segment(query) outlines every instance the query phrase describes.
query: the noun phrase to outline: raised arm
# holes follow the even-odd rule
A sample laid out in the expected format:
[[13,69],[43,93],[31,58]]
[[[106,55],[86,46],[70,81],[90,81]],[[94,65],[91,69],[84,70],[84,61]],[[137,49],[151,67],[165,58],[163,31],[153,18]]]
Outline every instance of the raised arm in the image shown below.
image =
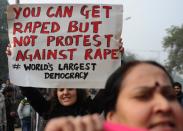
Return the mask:
[[27,97],[28,100],[30,104],[34,109],[35,111],[39,113],[39,115],[45,117],[44,115],[47,114],[47,113],[50,108],[50,102],[48,102],[36,88],[30,87],[20,87],[22,94],[26,97]]

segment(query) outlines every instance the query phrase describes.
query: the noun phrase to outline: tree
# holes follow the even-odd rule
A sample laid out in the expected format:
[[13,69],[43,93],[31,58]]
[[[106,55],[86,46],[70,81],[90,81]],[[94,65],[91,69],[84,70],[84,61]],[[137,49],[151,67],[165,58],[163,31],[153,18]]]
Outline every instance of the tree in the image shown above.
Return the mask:
[[136,55],[130,52],[126,52],[125,50],[125,53],[124,53],[122,58],[123,62],[127,62],[132,61],[138,59],[134,56]]
[[167,29],[167,35],[168,36],[164,37],[163,43],[163,47],[166,49],[164,50],[168,50],[169,53],[167,63],[166,61],[166,66],[169,71],[172,72],[174,70],[180,73],[181,74],[183,74],[183,25],[179,27],[177,26],[171,26],[171,27]]

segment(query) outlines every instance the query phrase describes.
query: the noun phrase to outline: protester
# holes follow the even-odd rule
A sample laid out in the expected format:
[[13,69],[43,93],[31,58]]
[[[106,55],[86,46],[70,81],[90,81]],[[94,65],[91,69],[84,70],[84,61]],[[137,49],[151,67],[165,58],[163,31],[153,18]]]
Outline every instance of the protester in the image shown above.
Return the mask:
[[6,82],[6,87],[11,87],[13,85],[11,84],[9,79],[7,79]]
[[9,87],[6,87],[3,91],[3,93],[5,97],[6,114],[7,122],[7,131],[14,131],[14,125],[15,121],[16,113],[14,109],[14,104],[12,100],[13,94],[13,88]]
[[90,113],[94,113],[95,112],[100,113],[103,111],[102,96],[102,91],[92,100],[87,98],[86,93],[84,89],[75,89],[61,88],[55,89],[54,97],[52,97],[49,101],[41,95],[41,94],[36,88],[30,87],[20,87],[21,90],[24,96],[26,96],[30,104],[39,115],[45,120],[42,126],[40,126],[44,129],[47,122],[49,120],[52,118],[55,118],[61,116],[82,116]]
[[0,91],[0,131],[6,131],[6,123],[7,125],[6,117],[6,113],[5,100],[4,96]]
[[[106,97],[102,98],[106,100],[105,109],[106,118],[107,122],[119,124],[127,126],[130,128],[144,128],[144,130],[155,131],[183,131],[183,127],[182,123],[183,119],[183,111],[180,105],[177,100],[174,92],[173,91],[173,80],[165,69],[165,68],[155,62],[149,61],[133,61],[125,64],[113,73],[109,78],[106,84],[105,91]],[[103,122],[96,116],[84,116],[86,117],[74,118],[69,118],[71,117],[53,119],[48,123],[45,131],[70,131],[68,130],[77,131],[101,131]],[[116,129],[112,131],[117,131]]]
[[27,100],[26,96],[25,98],[21,100],[18,106],[17,112],[18,112],[19,119],[21,120],[22,131],[31,131],[31,107],[28,101]]
[[183,98],[182,85],[178,82],[174,82],[173,86],[174,88],[175,93],[177,97],[177,99],[182,106],[183,106]]
[[55,89],[54,97],[49,101],[48,101],[38,92],[36,88],[32,88],[32,87],[27,88],[21,87],[21,88],[23,95],[27,97],[31,105],[39,114],[41,116],[46,120],[48,120],[55,117],[62,116],[70,116],[70,115],[74,116],[81,115],[85,115],[89,113],[98,112],[98,113],[102,112],[102,105],[97,104],[98,101],[100,101],[100,94],[93,100],[87,98],[85,90],[81,89],[76,89],[70,88],[72,89],[61,88]]

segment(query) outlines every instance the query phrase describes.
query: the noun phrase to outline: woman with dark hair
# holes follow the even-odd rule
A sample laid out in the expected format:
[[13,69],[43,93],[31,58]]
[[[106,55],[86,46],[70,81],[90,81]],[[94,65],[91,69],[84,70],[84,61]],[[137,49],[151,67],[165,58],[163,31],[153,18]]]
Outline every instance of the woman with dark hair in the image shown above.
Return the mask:
[[[84,89],[63,88],[54,89],[54,94],[48,101],[38,89],[31,87],[20,87],[22,94],[26,97],[30,104],[37,113],[41,116],[39,121],[39,124],[37,124],[31,128],[38,128],[39,130],[43,130],[48,121],[53,118],[65,116],[82,116],[87,114],[92,113],[92,108],[96,107],[97,108],[95,105],[91,106],[93,102],[91,99],[87,99],[86,92]],[[100,113],[100,110],[98,110],[97,109],[98,113]],[[40,118],[37,118],[35,119],[39,119]]]
[[[126,77],[132,69],[139,65],[144,64],[148,64],[156,67],[161,69],[167,76],[170,81],[171,85],[173,84],[173,80],[172,78],[163,66],[158,63],[154,61],[142,61],[134,60],[136,61],[131,61],[124,64],[120,67],[113,73],[111,75],[108,79],[106,83],[105,90],[106,96],[111,96],[109,97],[105,97],[107,98],[105,107],[104,111],[105,115],[106,116],[109,111],[114,110],[115,110],[115,107],[119,93],[122,89],[124,87],[121,87],[122,83],[124,83],[124,81]],[[138,70],[142,72],[145,70],[141,69],[143,70]],[[146,72],[147,74],[145,75],[148,75],[148,72]],[[113,93],[111,95],[111,92],[115,92]],[[146,81],[147,83],[149,82],[147,81]],[[141,79],[140,77],[139,79]],[[139,83],[138,81],[137,83]],[[172,91],[171,93],[173,93]]]
[[[105,92],[105,96],[102,100],[106,100],[105,108],[104,109],[106,116],[106,121],[113,126],[106,126],[106,124],[101,120],[95,115],[91,115],[78,118],[59,118],[52,120],[47,124],[46,131],[54,130],[55,131],[67,131],[68,129],[72,129],[72,131],[118,131],[124,129],[123,127],[129,127],[125,130],[135,131],[140,130],[147,131],[183,131],[183,127],[182,123],[183,119],[183,112],[182,108],[178,102],[176,98],[175,94],[173,90],[173,80],[163,66],[155,62],[151,61],[133,61],[125,64],[114,72],[109,78],[106,83]],[[120,124],[117,126],[114,124]],[[116,126],[118,128],[112,128]]]
[[66,88],[61,88],[55,89],[54,94],[54,96],[48,101],[44,98],[40,92],[35,88],[29,87],[21,87],[21,90],[24,96],[26,96],[31,105],[35,110],[35,111],[39,113],[39,115],[43,117],[45,120],[49,120],[49,119],[61,116],[76,116],[80,115],[80,116],[95,112],[99,113],[102,112],[102,105],[98,105],[98,104],[100,97],[99,95],[93,100],[87,98],[86,94],[86,90],[82,89]]

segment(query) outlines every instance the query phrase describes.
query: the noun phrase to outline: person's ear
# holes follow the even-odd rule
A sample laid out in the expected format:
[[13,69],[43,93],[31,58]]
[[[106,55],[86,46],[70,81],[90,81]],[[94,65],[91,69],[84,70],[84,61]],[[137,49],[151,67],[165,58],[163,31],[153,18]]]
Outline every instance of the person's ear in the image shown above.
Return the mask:
[[110,122],[114,122],[115,120],[115,112],[113,111],[111,111],[107,113],[106,120]]

